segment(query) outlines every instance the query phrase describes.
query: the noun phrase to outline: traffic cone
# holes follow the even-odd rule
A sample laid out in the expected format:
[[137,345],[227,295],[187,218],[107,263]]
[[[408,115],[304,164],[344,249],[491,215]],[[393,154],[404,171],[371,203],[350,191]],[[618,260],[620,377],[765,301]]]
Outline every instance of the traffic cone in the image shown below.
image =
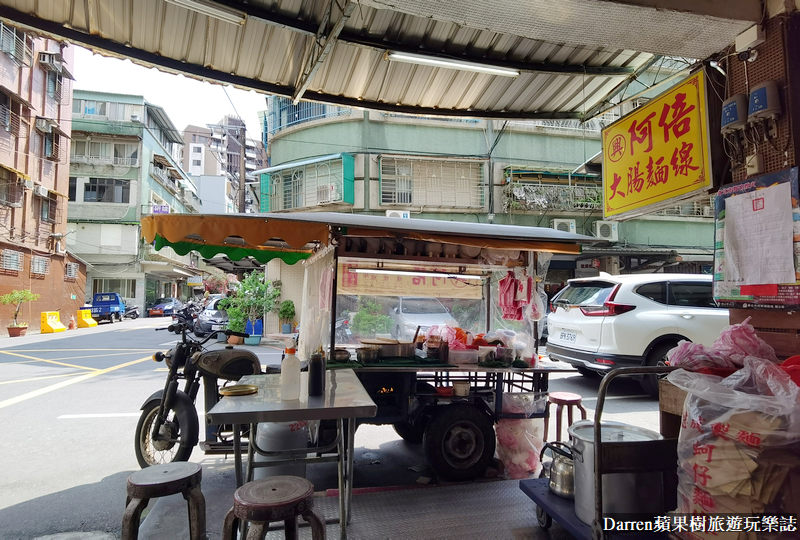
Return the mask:
[[76,329],[77,327],[74,315],[71,315],[70,321],[69,321],[68,325],[68,329],[73,330],[71,329]]

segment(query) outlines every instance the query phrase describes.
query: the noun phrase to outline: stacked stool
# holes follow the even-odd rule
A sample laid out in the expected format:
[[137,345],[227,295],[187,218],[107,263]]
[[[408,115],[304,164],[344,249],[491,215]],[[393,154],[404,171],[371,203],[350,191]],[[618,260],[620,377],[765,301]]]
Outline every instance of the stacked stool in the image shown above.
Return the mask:
[[297,516],[302,516],[304,520],[310,524],[313,540],[326,540],[326,528],[323,516],[314,506],[313,485],[304,478],[292,476],[276,476],[250,482],[238,488],[234,494],[234,505],[226,515],[223,526],[223,540],[235,540],[237,529],[241,522],[250,522],[247,540],[261,540],[265,537],[270,523],[283,521],[285,525],[285,539],[294,540],[298,538]]
[[206,522],[205,499],[201,492],[202,469],[197,463],[175,462],[149,467],[131,474],[127,480],[127,500],[122,522],[121,540],[134,540],[138,538],[139,526],[142,512],[152,498],[162,497],[182,493],[188,504],[188,509],[191,540],[206,540]]
[[[587,419],[587,413],[581,403],[582,399],[580,395],[568,392],[553,392],[548,394],[548,414],[551,403],[557,405],[556,412],[556,434],[555,441],[564,441],[561,438],[563,409],[566,405],[567,409],[567,427],[571,426],[573,422],[573,407],[576,407],[581,413],[581,419]],[[549,424],[549,414],[545,417],[544,426],[544,437],[547,441]]]

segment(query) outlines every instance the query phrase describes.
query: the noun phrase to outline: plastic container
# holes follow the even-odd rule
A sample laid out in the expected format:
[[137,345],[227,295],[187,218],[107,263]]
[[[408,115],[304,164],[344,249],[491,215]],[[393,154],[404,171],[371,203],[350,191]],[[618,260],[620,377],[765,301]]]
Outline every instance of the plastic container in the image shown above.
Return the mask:
[[[268,451],[286,450],[308,448],[308,424],[305,420],[298,422],[268,423],[259,423],[257,427],[256,444],[261,450]],[[294,464],[286,464],[267,467],[254,467],[253,476],[255,480],[282,475],[305,477],[306,469],[306,464],[301,462]],[[261,463],[285,458],[264,456],[256,452],[254,462]]]
[[299,359],[295,354],[295,349],[286,347],[285,356],[281,364],[281,374],[280,378],[281,386],[281,400],[295,400],[299,399],[300,393],[300,372],[301,368]]
[[477,364],[479,355],[477,350],[471,350],[449,350],[449,363],[456,364]]
[[470,389],[470,383],[466,381],[454,381],[453,384],[453,395],[458,396],[465,397],[469,395]]

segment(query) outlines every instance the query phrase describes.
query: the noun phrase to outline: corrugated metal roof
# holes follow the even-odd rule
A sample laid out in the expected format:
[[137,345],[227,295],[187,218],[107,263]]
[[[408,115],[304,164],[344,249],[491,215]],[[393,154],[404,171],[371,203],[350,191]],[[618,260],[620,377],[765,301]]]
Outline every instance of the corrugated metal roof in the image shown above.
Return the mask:
[[[701,58],[722,49],[761,15],[758,7],[753,14],[727,7],[713,16],[599,0],[529,0],[521,3],[514,0],[438,0],[362,0],[343,25],[335,26],[349,3],[318,0],[230,0],[217,3],[238,9],[247,16],[243,25],[232,24],[162,0],[106,0],[99,2],[60,0],[0,0],[0,16],[119,56],[132,58],[135,62],[197,77],[292,97],[297,87],[307,87],[303,98],[398,112],[508,118],[578,118],[658,53]],[[519,76],[512,78],[453,69],[387,61],[388,50],[509,67],[520,71]],[[321,52],[332,27],[340,30],[317,63],[309,52]],[[330,17],[317,40],[314,36],[330,7]],[[739,4],[759,5],[756,0],[739,0]],[[314,75],[303,85],[304,70]]]

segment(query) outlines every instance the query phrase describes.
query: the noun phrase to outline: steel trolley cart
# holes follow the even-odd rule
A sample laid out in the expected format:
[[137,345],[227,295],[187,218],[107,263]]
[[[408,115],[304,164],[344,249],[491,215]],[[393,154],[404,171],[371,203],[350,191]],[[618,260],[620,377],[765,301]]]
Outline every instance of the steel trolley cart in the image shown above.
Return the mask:
[[520,480],[520,488],[537,506],[536,514],[540,527],[549,528],[553,519],[576,538],[584,540],[605,540],[613,538],[633,539],[638,538],[655,539],[669,539],[669,534],[649,531],[638,534],[629,532],[616,534],[603,530],[602,494],[603,475],[612,473],[661,472],[664,479],[664,492],[665,508],[675,508],[677,499],[677,439],[628,442],[602,442],[600,425],[607,391],[612,380],[619,376],[658,374],[666,373],[676,368],[666,366],[619,368],[610,371],[600,384],[594,423],[594,437],[595,519],[591,526],[581,521],[576,515],[573,501],[561,497],[549,491],[549,478]]

